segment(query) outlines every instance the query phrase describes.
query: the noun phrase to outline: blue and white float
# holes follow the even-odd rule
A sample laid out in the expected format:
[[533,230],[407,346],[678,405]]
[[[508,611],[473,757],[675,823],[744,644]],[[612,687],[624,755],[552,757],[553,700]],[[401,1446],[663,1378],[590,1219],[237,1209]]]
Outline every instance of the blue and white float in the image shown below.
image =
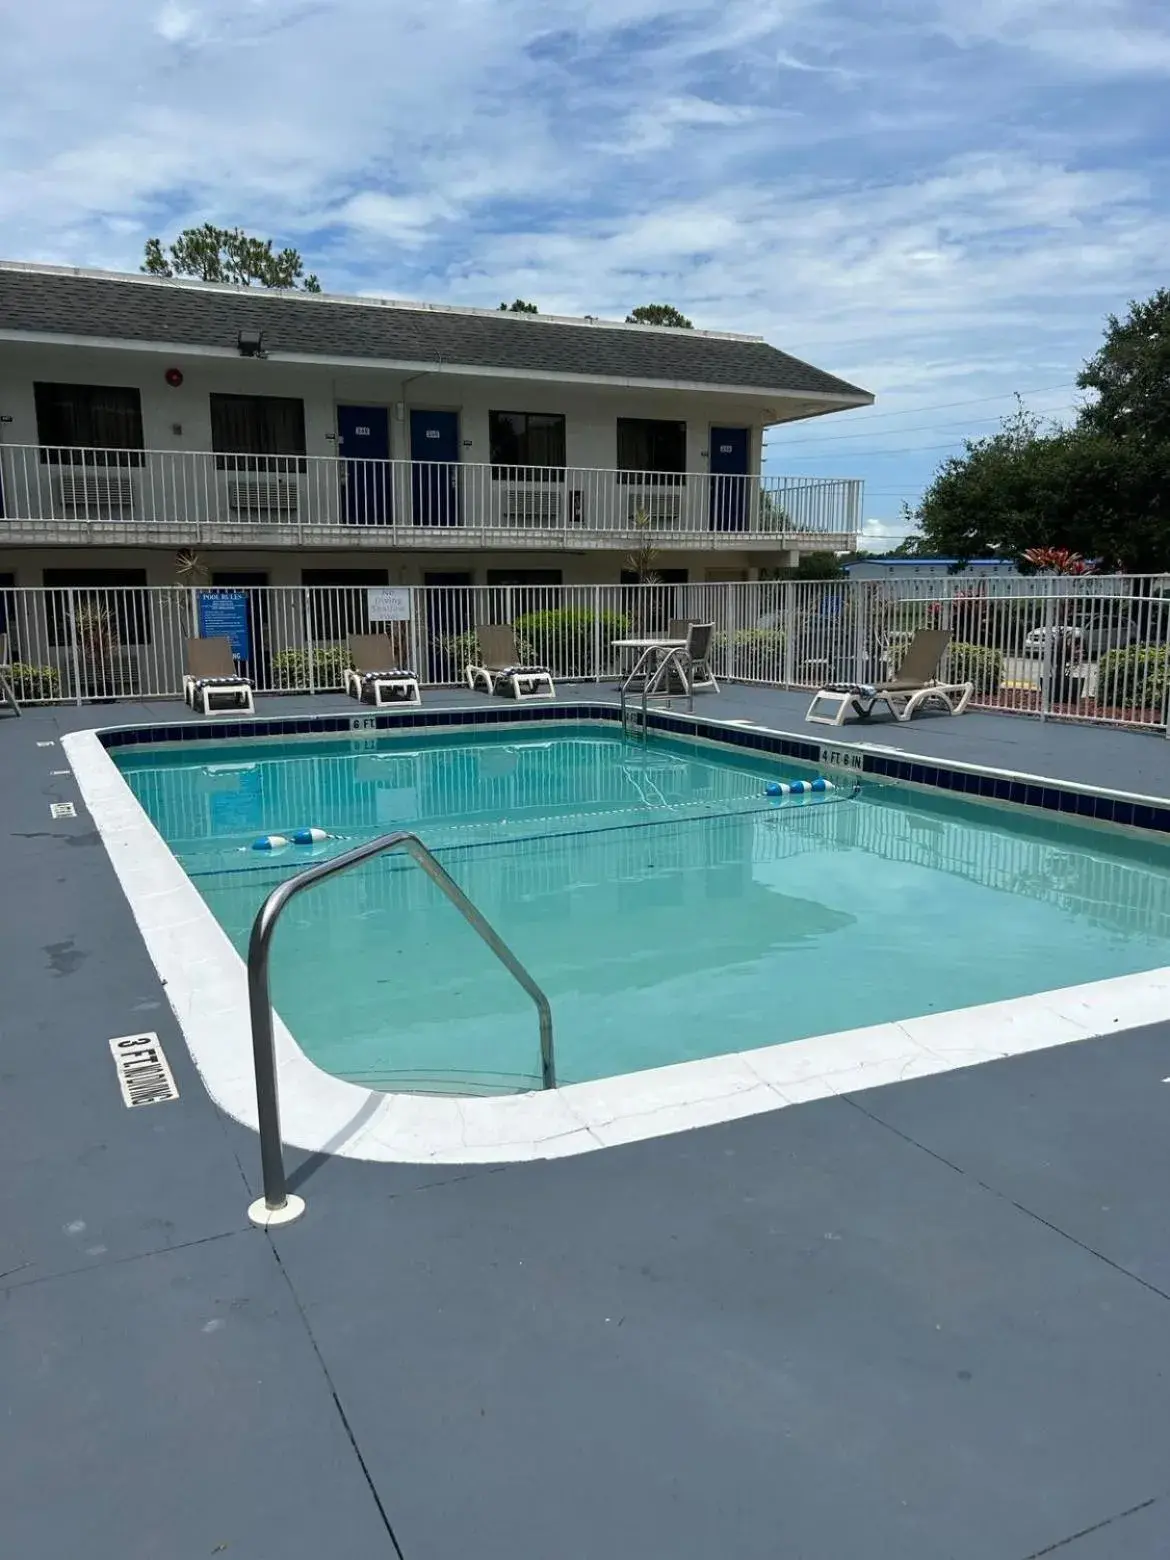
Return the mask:
[[770,781],[765,784],[765,794],[771,797],[779,797],[824,792],[835,789],[832,783],[822,776],[810,781],[800,780],[789,782]]
[[278,834],[261,835],[253,842],[252,849],[262,851],[271,851],[283,849],[290,844],[290,840],[285,836]]
[[280,850],[291,844],[304,845],[319,844],[334,837],[326,831],[318,827],[295,829],[288,834],[269,834],[260,836],[253,842],[252,849],[262,851]]

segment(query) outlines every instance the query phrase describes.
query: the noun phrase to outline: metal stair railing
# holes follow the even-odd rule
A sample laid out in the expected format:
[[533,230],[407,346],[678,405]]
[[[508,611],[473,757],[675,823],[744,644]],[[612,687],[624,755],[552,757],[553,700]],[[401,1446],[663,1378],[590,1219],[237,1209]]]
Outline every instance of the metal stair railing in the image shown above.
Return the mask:
[[405,830],[376,838],[331,859],[316,864],[279,885],[267,896],[252,925],[247,960],[249,998],[264,1194],[247,1210],[252,1221],[265,1227],[290,1222],[304,1213],[304,1200],[288,1192],[281,1133],[269,971],[271,941],[281,913],[295,896],[325,879],[399,847],[409,853],[529,995],[538,1009],[542,1088],[556,1087],[552,1013],[547,996],[508,946],[418,836]]

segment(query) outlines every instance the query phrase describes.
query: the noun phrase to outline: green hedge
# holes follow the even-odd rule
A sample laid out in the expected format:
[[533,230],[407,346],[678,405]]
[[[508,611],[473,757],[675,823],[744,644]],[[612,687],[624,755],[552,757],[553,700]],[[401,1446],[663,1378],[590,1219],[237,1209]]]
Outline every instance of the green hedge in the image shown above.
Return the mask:
[[780,628],[745,628],[729,632],[718,632],[713,637],[713,647],[722,675],[755,680],[780,681],[783,675],[786,634]]
[[60,698],[60,674],[56,668],[46,665],[37,666],[20,662],[13,662],[8,670],[15,695],[18,701],[52,701]]
[[1096,697],[1098,705],[1161,710],[1166,697],[1170,652],[1165,645],[1140,645],[1108,652],[1100,659]]
[[957,642],[951,644],[944,659],[941,675],[945,680],[955,682],[972,681],[977,695],[993,695],[999,693],[1004,673],[1004,657],[1001,651],[970,643]]
[[629,615],[613,610],[578,607],[564,607],[522,614],[514,624],[519,649],[523,641],[522,662],[548,667],[555,677],[571,678],[591,675],[597,666],[596,647],[600,646],[604,662],[612,640],[628,636],[630,632]]
[[[613,610],[569,607],[528,613],[517,617],[513,625],[519,663],[547,666],[555,677],[570,678],[592,675],[596,664],[595,646],[600,646],[604,663],[611,640],[629,635],[630,629],[629,616]],[[470,629],[461,634],[443,637],[439,643],[450,659],[454,674],[461,676],[469,664],[477,664],[482,660],[476,629]]]
[[[301,649],[281,651],[272,657],[272,671],[274,687],[283,690],[308,690],[310,686],[310,656],[308,651]],[[343,681],[343,673],[349,662],[348,651],[339,646],[319,646],[312,651],[313,686],[318,689],[341,688]]]

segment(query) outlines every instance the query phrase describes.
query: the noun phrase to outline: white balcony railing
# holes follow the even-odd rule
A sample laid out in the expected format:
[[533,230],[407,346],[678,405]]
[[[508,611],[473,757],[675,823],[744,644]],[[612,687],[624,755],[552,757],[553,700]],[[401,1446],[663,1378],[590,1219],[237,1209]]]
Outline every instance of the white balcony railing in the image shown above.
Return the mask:
[[853,546],[860,526],[862,484],[857,480],[545,468],[172,451],[144,451],[0,445],[0,540],[156,540],[163,543],[249,539],[281,544],[328,539],[379,545],[427,547],[476,545],[606,547],[654,546],[789,548]]

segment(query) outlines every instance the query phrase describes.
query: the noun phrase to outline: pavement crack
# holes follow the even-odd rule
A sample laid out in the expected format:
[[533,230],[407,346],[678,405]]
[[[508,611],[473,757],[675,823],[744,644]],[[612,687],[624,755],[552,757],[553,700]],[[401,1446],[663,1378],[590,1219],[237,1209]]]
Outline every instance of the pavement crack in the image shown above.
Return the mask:
[[909,1145],[921,1151],[1036,1222],[1160,1298],[1170,1301],[1170,1293],[1123,1265],[1003,1191],[918,1140],[864,1107],[852,1096],[842,1095],[838,1097],[880,1127],[888,1131]]
[[[109,1268],[189,1249],[242,1234],[252,1233],[252,1225],[242,1226],[176,1244],[167,1244],[144,1251],[111,1258],[107,1261],[95,1260],[87,1264],[43,1273],[22,1283],[3,1286],[5,1292],[28,1289],[38,1284],[85,1274],[94,1274]],[[27,1263],[11,1272],[17,1272],[33,1264]],[[10,1274],[3,1274],[0,1278],[7,1278]]]
[[286,1285],[322,1372],[340,1421],[366,1483],[397,1560],[405,1559],[388,1514],[344,1408],[304,1307],[270,1232],[266,1232],[273,1255]]
[[1021,1560],[1040,1560],[1087,1536],[1098,1532],[1123,1519],[1153,1506],[1160,1497],[1153,1497],[1125,1510],[1114,1514],[1101,1521],[1059,1540],[1039,1550],[1034,1550]]

